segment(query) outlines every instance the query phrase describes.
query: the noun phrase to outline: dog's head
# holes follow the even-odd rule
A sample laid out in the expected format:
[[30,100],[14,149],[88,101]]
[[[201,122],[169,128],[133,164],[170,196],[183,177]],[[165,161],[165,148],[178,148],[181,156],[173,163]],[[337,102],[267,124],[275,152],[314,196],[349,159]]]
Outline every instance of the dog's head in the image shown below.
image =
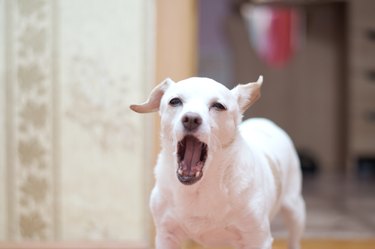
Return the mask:
[[237,131],[237,127],[241,121],[242,115],[260,96],[260,87],[264,78],[260,76],[257,82],[240,85],[230,90],[223,85],[211,79],[194,77],[175,83],[170,79],[165,80],[153,89],[147,101],[139,105],[131,105],[130,108],[139,113],[145,113],[159,111],[161,118],[161,122],[162,140],[163,146],[167,146],[174,152],[177,163],[177,176],[180,182],[187,185],[194,184],[202,178],[205,164],[209,157],[209,153],[213,154],[228,146],[234,141]]

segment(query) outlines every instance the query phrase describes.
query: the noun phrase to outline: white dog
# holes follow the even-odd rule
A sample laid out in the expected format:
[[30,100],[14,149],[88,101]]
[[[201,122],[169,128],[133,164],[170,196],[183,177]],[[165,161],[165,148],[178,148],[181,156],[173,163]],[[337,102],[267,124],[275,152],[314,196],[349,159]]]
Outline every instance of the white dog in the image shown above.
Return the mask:
[[260,87],[263,81],[261,75],[257,82],[240,85],[230,90],[216,81],[206,78],[191,78],[175,83],[171,79],[167,79],[154,88],[146,102],[139,105],[132,105],[131,109],[140,113],[159,111],[161,116],[161,139],[162,147],[155,170],[156,183],[151,195],[150,204],[152,213],[157,230],[156,249],[179,249],[185,240],[191,239],[205,246],[220,246],[225,245],[240,249],[271,249],[273,240],[270,229],[270,221],[280,208],[289,231],[289,248],[297,249],[304,229],[305,215],[304,201],[301,195],[301,175],[298,158],[292,142],[287,134],[270,121],[263,119],[251,119],[241,124],[242,115],[260,96]]

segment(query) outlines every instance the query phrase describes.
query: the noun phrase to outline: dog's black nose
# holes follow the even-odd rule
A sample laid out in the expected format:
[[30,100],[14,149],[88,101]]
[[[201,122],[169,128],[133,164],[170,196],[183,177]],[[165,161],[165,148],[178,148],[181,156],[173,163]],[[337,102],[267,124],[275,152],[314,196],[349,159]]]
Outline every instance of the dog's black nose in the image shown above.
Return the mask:
[[198,128],[202,123],[202,119],[199,114],[191,112],[187,112],[182,118],[182,123],[186,130],[191,131],[192,131]]

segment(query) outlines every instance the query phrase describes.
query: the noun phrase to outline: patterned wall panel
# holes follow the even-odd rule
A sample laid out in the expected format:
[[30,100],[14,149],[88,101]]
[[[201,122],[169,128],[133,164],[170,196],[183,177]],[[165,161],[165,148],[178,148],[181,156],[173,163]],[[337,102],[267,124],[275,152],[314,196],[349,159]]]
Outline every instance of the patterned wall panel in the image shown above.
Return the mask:
[[53,60],[54,40],[54,2],[41,0],[33,1],[19,0],[6,2],[7,25],[6,30],[6,63],[7,67],[6,88],[6,104],[7,112],[6,143],[7,147],[6,154],[7,191],[7,214],[8,236],[13,240],[32,239],[53,239],[56,235],[56,217],[55,174],[57,167],[55,160],[55,148],[53,140],[55,136],[55,122],[53,114],[55,87],[53,78],[54,66]]
[[[5,115],[6,111],[5,106],[5,81],[5,44],[5,25],[0,25],[0,240],[4,240],[6,236],[6,191],[5,186],[6,188],[5,154]],[[5,20],[5,0],[0,0],[0,22]]]
[[152,144],[151,124],[150,120],[130,112],[129,104],[145,98],[146,90],[151,89],[152,55],[152,0],[63,0],[0,0],[0,15],[5,21],[4,29],[0,28],[0,42],[4,49],[0,52],[1,62],[0,103],[1,116],[0,133],[0,239],[20,241],[29,240],[56,240],[60,241],[83,240],[98,240],[147,241],[150,223],[148,219],[147,199],[152,170],[150,161]]

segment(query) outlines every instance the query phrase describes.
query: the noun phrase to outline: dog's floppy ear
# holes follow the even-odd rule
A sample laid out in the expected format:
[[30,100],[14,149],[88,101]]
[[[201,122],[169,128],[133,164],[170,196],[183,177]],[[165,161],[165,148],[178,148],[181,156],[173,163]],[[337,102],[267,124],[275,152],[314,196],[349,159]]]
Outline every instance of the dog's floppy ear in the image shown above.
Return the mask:
[[160,102],[162,97],[171,84],[174,84],[174,81],[169,78],[166,78],[166,79],[155,87],[151,92],[148,98],[144,103],[137,105],[131,105],[130,108],[131,109],[136,112],[141,113],[145,113],[154,112],[159,110]]
[[259,76],[258,80],[256,82],[252,82],[247,84],[239,85],[234,88],[231,90],[237,99],[238,104],[242,113],[243,113],[254,103],[260,98],[260,88],[263,82],[263,76]]

